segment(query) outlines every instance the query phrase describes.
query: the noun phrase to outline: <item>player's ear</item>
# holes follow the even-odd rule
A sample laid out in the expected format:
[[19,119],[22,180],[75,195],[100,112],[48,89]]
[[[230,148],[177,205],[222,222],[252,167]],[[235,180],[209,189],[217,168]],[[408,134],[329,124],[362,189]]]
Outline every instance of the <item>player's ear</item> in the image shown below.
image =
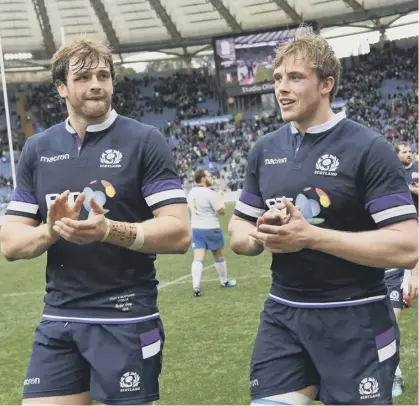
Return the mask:
[[331,77],[329,77],[322,81],[321,87],[321,91],[322,95],[326,95],[332,92],[335,82],[334,78],[330,76]]
[[57,81],[55,84],[56,89],[60,96],[60,97],[64,99],[67,98],[68,94],[67,88],[64,83]]

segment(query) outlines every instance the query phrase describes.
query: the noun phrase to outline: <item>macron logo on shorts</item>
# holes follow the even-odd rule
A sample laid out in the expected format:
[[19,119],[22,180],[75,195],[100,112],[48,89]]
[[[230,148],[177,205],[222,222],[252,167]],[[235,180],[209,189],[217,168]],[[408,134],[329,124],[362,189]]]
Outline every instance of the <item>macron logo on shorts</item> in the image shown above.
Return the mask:
[[259,385],[258,379],[252,379],[249,383],[249,388],[258,387]]
[[283,164],[287,163],[287,158],[285,157],[283,158],[276,158],[270,159],[266,158],[265,161],[265,165],[272,165]]
[[68,154],[62,154],[64,155],[59,155],[51,157],[47,157],[41,156],[40,161],[40,162],[44,162],[48,163],[60,161],[64,160],[68,160],[70,159],[70,155]]
[[31,385],[39,385],[40,383],[40,378],[26,378],[24,382],[24,386]]

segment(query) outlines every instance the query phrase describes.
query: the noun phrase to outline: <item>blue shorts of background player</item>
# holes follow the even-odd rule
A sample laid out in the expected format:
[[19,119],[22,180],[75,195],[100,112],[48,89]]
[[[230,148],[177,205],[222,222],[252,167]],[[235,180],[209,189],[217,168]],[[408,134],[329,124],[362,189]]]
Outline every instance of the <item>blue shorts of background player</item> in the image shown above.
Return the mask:
[[192,229],[192,245],[193,249],[206,249],[214,251],[220,248],[224,247],[224,238],[223,233],[221,227],[216,229]]
[[203,269],[203,262],[207,250],[213,251],[212,252],[216,261],[215,266],[220,278],[220,283],[222,287],[232,287],[236,286],[236,281],[228,279],[227,265],[225,260],[223,251],[224,243],[224,238],[222,228],[210,229],[200,229],[192,228],[192,247],[194,251],[194,260],[191,267],[193,290],[194,297],[201,297],[201,288],[200,286]]

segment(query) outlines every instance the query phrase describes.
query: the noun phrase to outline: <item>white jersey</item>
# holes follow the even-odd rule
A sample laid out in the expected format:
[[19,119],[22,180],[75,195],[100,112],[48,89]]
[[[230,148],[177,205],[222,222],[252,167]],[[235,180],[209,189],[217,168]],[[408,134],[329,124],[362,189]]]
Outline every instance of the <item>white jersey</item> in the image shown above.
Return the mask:
[[220,225],[217,213],[220,207],[220,205],[217,199],[217,193],[209,188],[200,186],[195,186],[190,191],[187,198],[188,204],[192,214],[191,219],[191,224],[192,228],[201,229],[215,229],[220,228]]

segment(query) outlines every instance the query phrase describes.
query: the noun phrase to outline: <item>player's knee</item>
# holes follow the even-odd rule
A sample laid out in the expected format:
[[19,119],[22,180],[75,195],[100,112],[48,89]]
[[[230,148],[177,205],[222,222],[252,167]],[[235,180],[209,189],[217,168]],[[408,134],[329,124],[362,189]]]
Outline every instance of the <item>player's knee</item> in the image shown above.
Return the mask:
[[303,393],[297,392],[291,392],[283,394],[271,396],[259,399],[252,400],[251,405],[309,405],[312,403],[316,394],[313,391],[312,398]]
[[224,256],[223,249],[221,248],[219,248],[213,252],[215,258],[217,262],[223,262],[225,261]]
[[22,405],[92,405],[92,400],[90,396],[89,392],[84,392],[78,394],[58,396],[47,397],[33,398],[28,398],[22,399]]
[[198,261],[203,262],[204,259],[206,254],[206,250],[204,249],[195,249],[194,252],[194,261]]
[[402,309],[400,308],[393,308],[393,309],[395,316],[397,322],[401,314]]

